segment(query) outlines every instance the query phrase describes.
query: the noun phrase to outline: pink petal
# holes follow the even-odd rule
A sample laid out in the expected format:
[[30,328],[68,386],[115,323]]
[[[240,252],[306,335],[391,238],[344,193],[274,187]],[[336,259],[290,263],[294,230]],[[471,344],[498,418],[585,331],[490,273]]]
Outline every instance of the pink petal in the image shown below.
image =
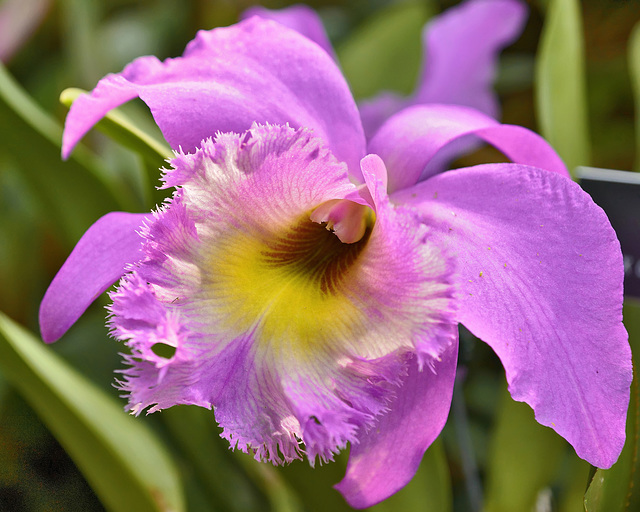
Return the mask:
[[457,332],[452,332],[453,342],[433,368],[426,367],[420,372],[416,360],[412,359],[408,375],[397,396],[390,406],[390,411],[380,418],[379,422],[352,447],[345,477],[336,487],[352,507],[363,508],[371,506],[389,497],[407,484],[416,472],[424,453],[437,437],[446,422],[450,407],[455,377],[457,357]]
[[63,156],[67,157],[74,146],[87,131],[112,108],[138,96],[149,106],[158,125],[172,148],[192,152],[204,139],[214,136],[218,131],[242,133],[254,123],[289,124],[295,127],[307,127],[326,142],[334,154],[358,174],[360,157],[364,156],[364,137],[357,108],[342,74],[328,54],[310,40],[275,22],[254,17],[234,26],[199,32],[195,39],[188,45],[183,56],[161,62],[154,57],[142,57],[129,64],[122,73],[104,77],[91,94],[79,98],[72,107],[66,121],[63,143]]
[[413,185],[425,176],[424,170],[442,148],[466,135],[475,135],[493,145],[516,163],[533,165],[568,176],[568,172],[561,160],[549,144],[537,134],[519,126],[503,125],[478,111],[464,107],[434,104],[410,107],[391,117],[378,131],[369,144],[369,152],[378,154],[386,164],[389,175],[389,191],[393,192]]
[[519,165],[497,164],[445,172],[392,197],[396,201],[413,205],[423,213],[425,222],[434,227],[434,238],[449,248],[458,261],[460,321],[495,350],[502,361],[513,398],[531,405],[539,423],[551,427],[571,443],[579,456],[598,467],[609,468],[616,460],[625,441],[625,421],[632,375],[630,350],[622,320],[623,265],[619,242],[604,213],[577,184],[557,174]]
[[118,212],[112,212],[102,217],[87,230],[51,283],[40,306],[39,317],[41,331],[44,341],[48,343],[55,341],[61,337],[97,297],[122,276],[124,269],[128,264],[138,261],[142,255],[141,250],[142,240],[136,231],[142,224],[145,218],[144,214],[134,214]]

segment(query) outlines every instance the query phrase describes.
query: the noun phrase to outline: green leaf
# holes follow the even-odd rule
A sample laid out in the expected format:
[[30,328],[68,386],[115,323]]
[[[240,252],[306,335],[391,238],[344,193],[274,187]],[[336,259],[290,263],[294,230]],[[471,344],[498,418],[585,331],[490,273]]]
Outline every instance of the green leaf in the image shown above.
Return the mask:
[[369,509],[372,512],[392,512],[402,510],[420,510],[424,512],[448,512],[452,510],[453,504],[451,481],[449,467],[442,442],[439,437],[429,448],[425,454],[416,474],[407,486],[383,502]]
[[[180,405],[169,408],[162,412],[162,420],[167,427],[171,438],[189,462],[189,467],[194,471],[194,478],[189,479],[192,485],[198,484],[209,503],[215,503],[223,510],[234,512],[267,510],[265,495],[258,491],[257,484],[240,466],[237,457],[243,455],[229,451],[229,442],[220,438],[220,430],[215,421],[212,411],[200,407]],[[250,459],[246,464],[261,465],[257,461]],[[272,510],[279,510],[273,506]]]
[[496,424],[493,433],[487,466],[486,512],[533,511],[540,492],[550,484],[557,470],[558,465],[564,453],[565,441],[551,429],[543,426],[535,421],[533,411],[527,404],[514,401],[504,388],[501,400]]
[[[166,141],[151,133],[148,129],[144,129],[139,122],[135,121],[120,108],[116,108],[107,113],[105,117],[96,124],[96,128],[124,146],[138,153],[157,169],[165,165],[165,160],[173,158],[173,153]],[[60,102],[68,107],[81,95],[87,93],[83,89],[69,88],[61,92]]]
[[[631,399],[627,419],[625,446],[620,457],[614,466],[607,470],[597,469],[593,475],[584,498],[584,504],[586,512],[628,512],[640,510],[640,422],[639,389],[638,376],[636,371],[631,389]],[[634,368],[640,368],[640,304],[627,300],[624,307],[624,321],[628,331],[633,355]]]
[[535,74],[536,110],[542,135],[550,142],[563,159],[570,170],[579,165],[590,165],[590,150],[587,109],[584,52],[584,41],[579,0],[550,0],[544,24],[537,56]]
[[259,485],[266,496],[270,504],[270,509],[274,512],[301,512],[303,509],[298,497],[289,484],[281,475],[274,466],[262,463],[258,463],[249,454],[239,453],[237,459],[255,483]]
[[393,5],[379,11],[354,32],[350,38],[337,48],[337,53],[344,72],[357,99],[369,97],[383,90],[392,90],[407,94],[411,92],[417,80],[421,56],[421,34],[423,26],[429,17],[431,2],[420,2],[413,0]]
[[[450,512],[453,508],[452,488],[449,467],[441,439],[439,437],[427,451],[414,477],[405,487],[383,502],[368,509],[372,512],[394,512],[400,510],[420,510],[426,512]],[[345,512],[353,510],[339,493],[332,487],[343,478],[348,460],[348,452],[343,452],[337,455],[334,462],[311,468],[307,461],[296,461],[288,466],[277,469],[284,476],[292,488],[296,490],[305,510],[330,510],[334,512]]]
[[585,461],[581,459],[572,453],[570,457],[566,457],[561,467],[561,473],[552,488],[554,491],[558,489],[560,493],[554,493],[554,503],[557,503],[557,512],[584,512],[584,506],[583,502],[584,498],[585,486],[590,474],[591,466]]
[[26,399],[74,460],[107,509],[113,512],[181,512],[185,510],[180,479],[172,461],[154,435],[142,422],[125,414],[117,403],[96,388],[54,354],[40,340],[0,312],[0,369],[5,377]]
[[104,168],[93,154],[81,147],[69,162],[62,162],[60,156],[61,126],[40,108],[14,80],[0,63],[0,151],[8,154],[23,174],[51,223],[70,245],[76,242],[92,222],[109,211],[118,210],[135,211],[138,204],[129,188],[119,181]]
[[640,172],[640,21],[634,27],[629,40],[629,67],[634,98],[635,106],[635,121],[636,143],[636,151],[635,170]]

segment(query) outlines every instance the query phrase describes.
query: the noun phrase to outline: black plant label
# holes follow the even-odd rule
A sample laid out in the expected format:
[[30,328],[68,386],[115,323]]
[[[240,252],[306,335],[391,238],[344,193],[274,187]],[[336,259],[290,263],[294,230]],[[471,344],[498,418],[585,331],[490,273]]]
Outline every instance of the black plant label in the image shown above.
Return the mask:
[[625,296],[630,297],[640,298],[640,173],[587,167],[580,167],[575,170],[581,186],[606,213],[619,239],[623,255],[625,272],[624,289]]

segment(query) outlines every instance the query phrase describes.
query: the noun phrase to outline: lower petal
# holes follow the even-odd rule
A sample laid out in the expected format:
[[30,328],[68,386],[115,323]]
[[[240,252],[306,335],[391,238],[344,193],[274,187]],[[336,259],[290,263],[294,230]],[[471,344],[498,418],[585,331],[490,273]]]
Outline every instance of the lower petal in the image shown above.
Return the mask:
[[142,240],[137,231],[144,222],[145,215],[116,212],[112,212],[102,217],[87,230],[51,283],[41,303],[39,314],[40,326],[43,340],[49,343],[58,340],[97,297],[122,276],[127,265],[137,261],[142,257],[141,249]]
[[571,443],[579,456],[598,467],[609,468],[616,460],[625,441],[625,422],[632,376],[631,353],[622,319],[623,265],[619,242],[604,213],[572,180],[534,168],[509,164],[481,166],[443,173],[393,196],[394,200],[412,205],[423,213],[423,221],[434,228],[434,237],[452,251],[458,263],[459,320],[494,349],[502,361],[513,398],[531,405],[539,423],[551,427]]
[[[345,477],[336,487],[353,508],[363,508],[371,506],[389,497],[407,484],[416,472],[424,453],[437,437],[445,424],[450,408],[457,362],[457,342],[453,342],[431,369],[427,367],[420,371],[416,359],[410,361],[409,372],[396,398],[390,405],[390,410],[352,447]],[[452,337],[457,337],[457,333],[452,330]]]

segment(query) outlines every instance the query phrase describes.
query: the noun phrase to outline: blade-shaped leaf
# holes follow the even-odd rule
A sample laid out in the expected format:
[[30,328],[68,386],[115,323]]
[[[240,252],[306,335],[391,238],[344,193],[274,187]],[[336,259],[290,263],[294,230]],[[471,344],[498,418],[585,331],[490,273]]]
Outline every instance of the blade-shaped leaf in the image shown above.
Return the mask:
[[393,90],[407,94],[411,91],[417,80],[421,53],[421,35],[422,27],[429,17],[431,2],[419,2],[413,0],[392,5],[379,11],[370,18],[337,49],[338,56],[356,99],[369,97],[383,90]]
[[[162,412],[162,419],[168,430],[170,437],[190,463],[194,476],[190,480],[191,485],[200,484],[210,503],[215,503],[228,512],[257,511],[268,510],[266,495],[259,491],[259,482],[244,471],[240,459],[245,454],[230,452],[228,442],[220,437],[220,430],[211,411],[196,406],[180,405],[168,409]],[[248,456],[247,464],[258,467],[264,466],[269,470],[276,471],[271,466],[260,464]],[[277,510],[274,506],[271,510]]]
[[550,0],[546,15],[537,56],[535,74],[536,110],[542,135],[553,145],[565,162],[570,170],[579,165],[588,165],[590,160],[590,151],[588,127],[584,54],[584,41],[579,0]]
[[111,210],[135,210],[138,204],[129,188],[120,182],[98,163],[97,159],[84,148],[80,148],[69,162],[60,161],[60,147],[62,128],[36,104],[0,64],[0,147],[17,165],[48,216],[52,226],[59,230],[69,243],[75,243],[91,223]]
[[486,512],[506,512],[518,510],[533,510],[539,493],[550,484],[564,451],[564,441],[551,429],[540,425],[535,421],[533,412],[527,404],[514,401],[505,389],[502,394],[498,416],[491,443],[487,471]]
[[614,466],[607,470],[597,469],[593,475],[584,498],[585,511],[590,512],[630,512],[638,510],[640,506],[640,416],[638,370],[640,366],[640,303],[627,300],[624,309],[624,321],[628,331],[633,355],[633,360],[635,371],[631,391],[631,400],[627,417],[626,438],[625,446],[619,459]]
[[402,510],[421,510],[425,512],[450,512],[453,508],[453,502],[450,471],[442,441],[439,437],[429,448],[426,452],[416,474],[406,487],[402,489],[397,493],[381,503],[368,509],[372,512],[392,512]]
[[185,511],[180,480],[172,461],[152,432],[147,429],[141,420],[136,420],[125,414],[120,406],[77,373],[29,332],[0,312],[0,369],[5,377],[25,398],[72,457],[108,510],[115,512],[180,512]]
[[629,40],[629,69],[631,77],[635,106],[635,120],[636,142],[636,149],[635,170],[640,172],[640,21],[634,27]]

